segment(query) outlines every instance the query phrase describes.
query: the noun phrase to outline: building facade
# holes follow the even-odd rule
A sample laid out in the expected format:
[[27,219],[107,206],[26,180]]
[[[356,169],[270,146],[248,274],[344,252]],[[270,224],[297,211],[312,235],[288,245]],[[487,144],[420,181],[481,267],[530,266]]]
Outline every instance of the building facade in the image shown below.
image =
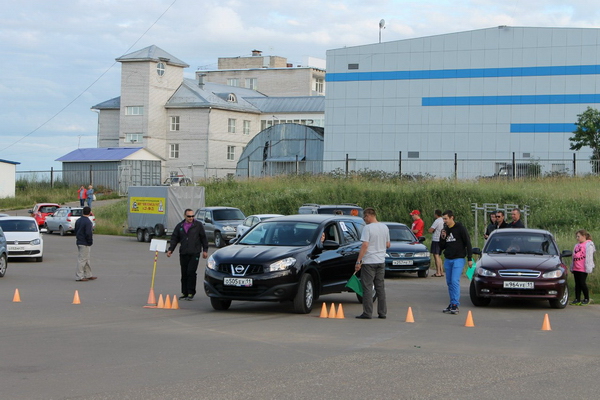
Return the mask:
[[[340,168],[347,157],[356,169],[397,171],[401,159],[402,173],[427,174],[443,177],[452,176],[455,171],[449,161],[457,157],[464,161],[465,169],[457,171],[460,178],[495,175],[513,156],[521,163],[537,163],[544,172],[560,172],[569,168],[573,153],[570,149],[570,141],[578,116],[589,107],[597,108],[600,101],[600,29],[500,27],[332,50],[327,52],[326,133],[324,147],[325,171]],[[581,159],[589,158],[591,151],[581,150],[577,156]],[[579,168],[591,168],[587,162]]]

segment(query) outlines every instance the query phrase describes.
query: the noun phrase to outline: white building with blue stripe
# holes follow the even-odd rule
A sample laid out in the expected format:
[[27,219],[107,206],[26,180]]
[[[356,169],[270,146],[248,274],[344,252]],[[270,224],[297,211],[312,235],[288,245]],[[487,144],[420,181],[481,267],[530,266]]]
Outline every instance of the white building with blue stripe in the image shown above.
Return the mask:
[[[350,169],[367,169],[448,177],[455,172],[451,160],[459,159],[458,176],[464,178],[493,175],[514,157],[521,163],[538,163],[544,172],[568,172],[573,166],[574,151],[570,150],[570,141],[578,116],[589,107],[600,108],[600,29],[511,27],[502,26],[486,29],[331,50],[327,52],[327,93],[325,110],[324,170],[331,170],[342,167],[342,162],[350,163]],[[592,171],[589,161],[591,150],[584,148],[576,154],[578,174]]]

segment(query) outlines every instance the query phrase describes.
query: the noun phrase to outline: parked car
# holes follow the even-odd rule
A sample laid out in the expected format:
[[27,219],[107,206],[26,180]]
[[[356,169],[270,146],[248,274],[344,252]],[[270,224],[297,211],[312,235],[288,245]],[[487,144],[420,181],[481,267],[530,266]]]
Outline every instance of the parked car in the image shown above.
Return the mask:
[[7,242],[8,258],[20,257],[31,258],[35,258],[37,262],[43,261],[43,239],[40,233],[39,227],[36,220],[31,217],[22,217],[15,216],[11,217],[0,217],[0,227],[3,231]]
[[567,304],[569,295],[567,284],[568,269],[561,258],[572,256],[572,252],[568,250],[559,251],[554,238],[549,231],[535,229],[500,229],[492,232],[487,240],[483,250],[474,247],[473,253],[481,255],[481,259],[477,263],[477,267],[470,285],[470,297],[474,306],[487,306],[493,298],[517,298],[548,299],[552,308],[564,308]]
[[43,226],[46,218],[48,214],[54,213],[61,205],[54,203],[36,203],[32,209],[28,211],[31,217],[35,218],[39,227]]
[[5,274],[7,269],[7,264],[8,254],[6,238],[3,231],[1,227],[0,228],[0,277],[4,277]]
[[170,186],[193,186],[194,184],[190,178],[184,176],[178,175],[180,176],[173,176],[169,177],[164,181],[163,185]]
[[422,244],[426,237],[417,238],[407,225],[401,223],[389,222],[383,222],[389,227],[391,246],[386,250],[385,269],[386,273],[395,272],[416,272],[419,278],[427,278],[430,266],[430,254],[426,246]]
[[[75,223],[83,214],[83,207],[61,207],[52,214],[49,214],[46,218],[44,226],[48,234],[52,234],[54,231],[58,231],[61,236],[63,236],[67,233],[74,233]],[[89,217],[92,223],[94,229],[95,227],[95,218],[92,211]]]
[[216,207],[204,207],[197,210],[195,214],[196,218],[203,224],[208,240],[213,241],[216,247],[220,248],[228,244],[231,239],[235,238],[237,225],[241,224],[244,220],[245,216],[242,211],[237,208],[229,207]]
[[251,215],[245,218],[241,225],[237,225],[236,230],[236,239],[244,235],[249,229],[260,222],[271,218],[283,216],[282,214],[257,214],[255,215]]
[[[322,295],[348,291],[345,285],[354,272],[356,262],[361,245],[360,236],[364,223],[362,219],[349,216],[321,215],[293,215],[273,218],[255,225],[233,245],[218,250],[209,257],[205,270],[204,287],[214,309],[219,310],[228,310],[233,300],[252,301],[292,301],[296,313],[308,313],[312,310],[314,302]],[[326,236],[321,240],[323,232]]]
[[363,209],[358,205],[349,203],[337,205],[322,205],[309,203],[307,204],[303,204],[299,209],[298,214],[324,214],[347,215],[356,216],[363,218]]

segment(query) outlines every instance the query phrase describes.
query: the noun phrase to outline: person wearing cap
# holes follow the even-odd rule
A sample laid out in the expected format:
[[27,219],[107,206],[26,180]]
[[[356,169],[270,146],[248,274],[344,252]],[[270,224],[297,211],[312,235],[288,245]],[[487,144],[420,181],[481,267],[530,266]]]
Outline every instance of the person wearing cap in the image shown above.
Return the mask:
[[418,239],[419,238],[423,236],[424,228],[424,222],[421,218],[420,213],[418,210],[413,210],[410,214],[413,220],[412,227],[411,225],[411,230],[415,235]]

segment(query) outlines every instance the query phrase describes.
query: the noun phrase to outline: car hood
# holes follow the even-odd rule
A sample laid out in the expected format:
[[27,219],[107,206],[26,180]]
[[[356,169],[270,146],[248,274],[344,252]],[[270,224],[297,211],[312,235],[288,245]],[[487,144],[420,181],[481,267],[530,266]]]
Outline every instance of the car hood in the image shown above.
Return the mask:
[[547,270],[554,270],[558,265],[562,265],[559,256],[515,254],[484,254],[480,261],[477,262],[477,265],[484,268],[492,270],[509,269],[524,269]]
[[214,260],[218,263],[225,263],[234,262],[260,264],[274,261],[288,257],[292,257],[306,247],[288,246],[269,246],[239,245],[235,244],[230,246],[219,249],[213,253]]
[[4,232],[5,234],[6,239],[8,242],[19,241],[31,241],[38,238],[41,239],[41,236],[36,232]]
[[390,246],[387,250],[387,252],[402,252],[400,253],[407,252],[423,252],[428,251],[426,246],[418,242],[414,242],[410,243],[408,242],[392,241]]

